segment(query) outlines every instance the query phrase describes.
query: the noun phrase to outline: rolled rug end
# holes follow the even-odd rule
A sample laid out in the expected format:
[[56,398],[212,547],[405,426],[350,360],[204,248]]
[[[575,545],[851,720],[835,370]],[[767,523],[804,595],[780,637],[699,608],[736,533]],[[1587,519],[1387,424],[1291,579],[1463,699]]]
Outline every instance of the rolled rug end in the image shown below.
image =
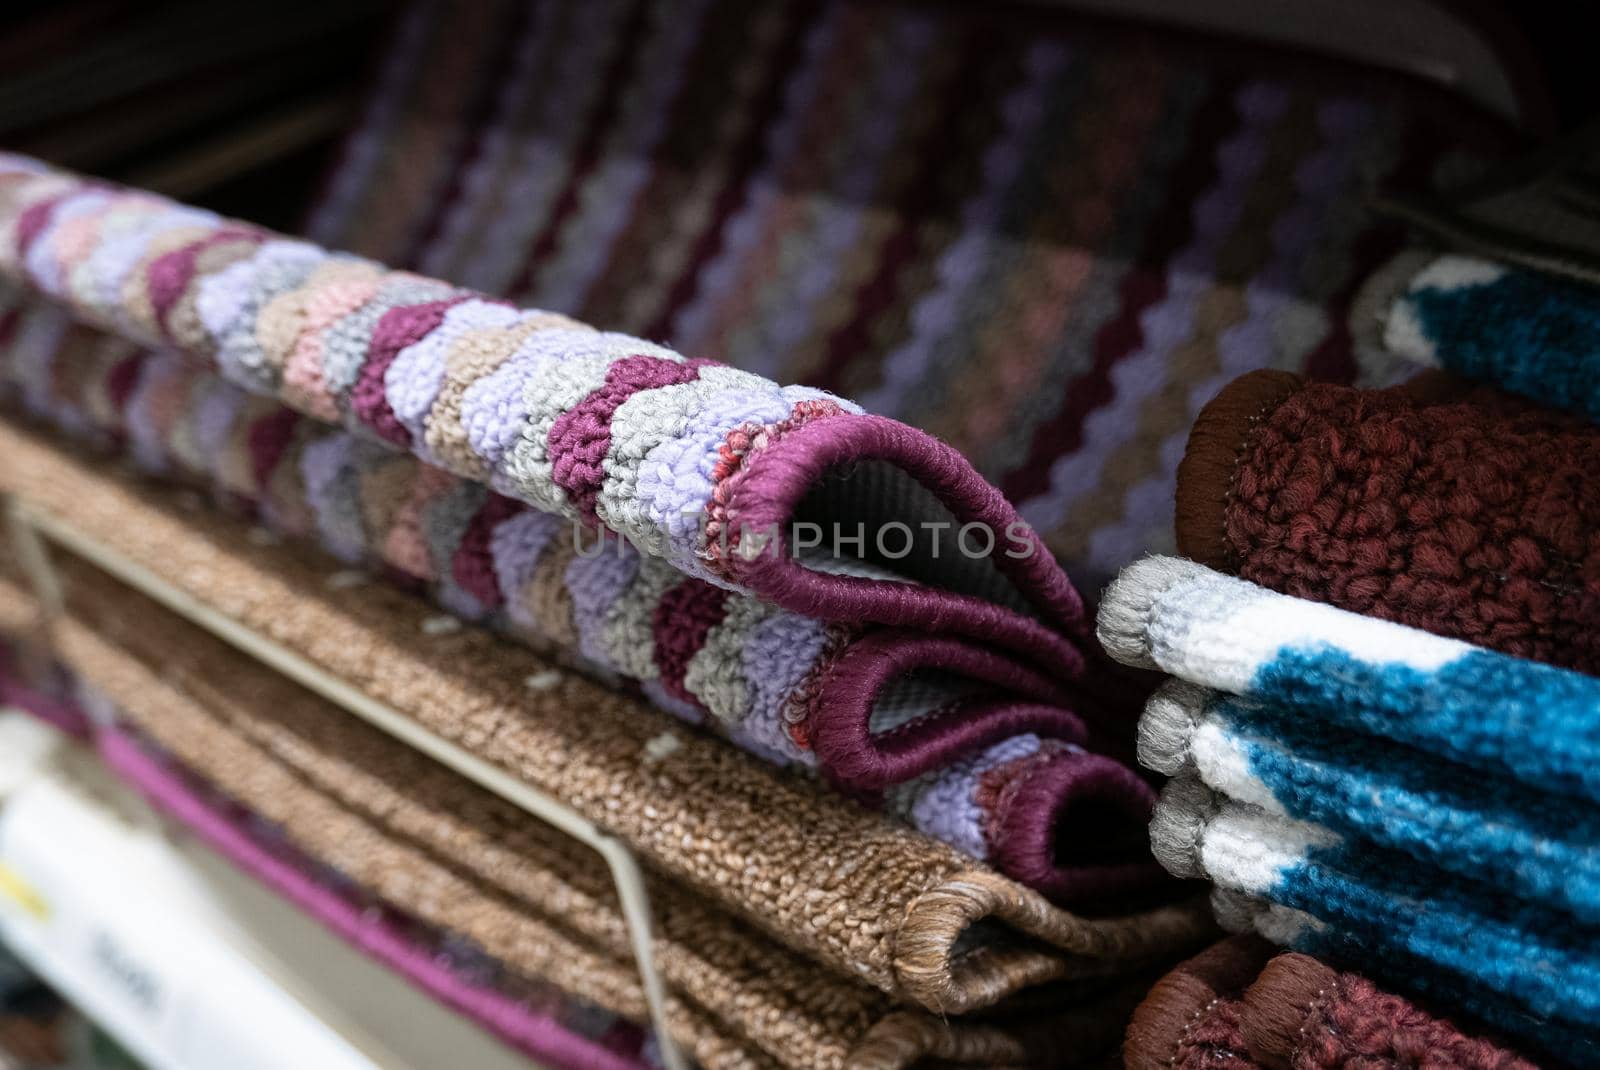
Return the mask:
[[1217,923],[1225,930],[1231,933],[1259,932],[1266,938],[1276,943],[1276,939],[1264,930],[1271,928],[1266,917],[1267,908],[1263,901],[1250,894],[1219,886],[1213,886],[1210,896],[1210,906]]
[[1148,556],[1124,568],[1103,593],[1096,621],[1096,636],[1107,654],[1116,661],[1135,668],[1166,671],[1155,656],[1151,643],[1151,626],[1157,604],[1172,588],[1209,570],[1191,561],[1169,556]]
[[1254,936],[1244,935],[1222,940],[1171,970],[1152,988],[1129,1021],[1123,1050],[1125,1070],[1169,1070],[1193,1025],[1217,1002],[1232,998],[1254,979],[1272,952],[1272,947]]
[[992,847],[992,863],[1002,872],[1043,893],[1054,902],[1078,909],[1102,909],[1132,897],[1137,898],[1170,883],[1151,857],[1143,833],[1155,804],[1155,792],[1137,772],[1109,758],[1075,749],[1061,749],[1043,759],[1009,792]]
[[1239,462],[1249,436],[1259,420],[1302,388],[1302,378],[1287,372],[1264,369],[1249,373],[1228,384],[1203,408],[1189,436],[1186,450],[1177,472],[1175,508],[1175,536],[1180,554],[1213,568],[1228,572],[1231,558],[1226,533],[1226,513],[1229,500],[1236,489],[1235,480]]
[[1149,826],[1152,853],[1167,870],[1177,877],[1188,879],[1199,879],[1207,876],[1199,858],[1201,837],[1215,810],[1214,794],[1195,775],[1178,777],[1169,782],[1163,790]]
[[1289,1067],[1291,1059],[1304,1042],[1304,1030],[1309,1012],[1338,980],[1335,970],[1304,954],[1290,952],[1277,956],[1263,968],[1258,978],[1246,989],[1242,999],[1248,1011],[1240,1016],[1242,1031],[1250,1056],[1263,1066],[1275,1069]]
[[1171,678],[1151,696],[1139,721],[1137,731],[1137,757],[1142,766],[1167,776],[1176,776],[1191,766],[1191,740],[1211,694],[1207,689],[1185,681]]

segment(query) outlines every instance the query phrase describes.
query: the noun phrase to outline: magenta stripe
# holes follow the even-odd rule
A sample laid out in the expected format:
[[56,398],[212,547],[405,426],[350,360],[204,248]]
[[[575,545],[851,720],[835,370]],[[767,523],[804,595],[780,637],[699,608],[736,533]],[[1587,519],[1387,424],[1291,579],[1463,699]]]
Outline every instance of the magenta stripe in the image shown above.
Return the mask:
[[48,225],[57,206],[68,197],[83,192],[82,187],[44,200],[29,206],[19,215],[15,227],[15,245],[19,258],[24,258],[33,243]]
[[653,655],[662,687],[670,694],[703,710],[703,704],[683,683],[690,663],[703,647],[710,631],[722,622],[726,614],[729,592],[699,579],[690,578],[669,589],[658,602],[653,615]]
[[91,723],[86,714],[75,705],[46,694],[22,682],[17,676],[13,667],[14,651],[7,645],[0,642],[0,705],[13,707],[26,713],[69,736],[80,739],[88,739],[91,734]]
[[499,586],[492,549],[493,532],[500,524],[526,509],[524,504],[491,491],[471,520],[452,558],[451,575],[459,586],[490,611],[504,604],[504,594]]
[[553,479],[585,517],[595,521],[597,500],[605,476],[604,461],[611,445],[611,421],[618,408],[632,396],[644,390],[692,382],[699,377],[699,368],[716,362],[701,360],[677,362],[649,355],[638,355],[617,360],[608,367],[604,384],[556,419],[547,436],[548,455],[552,458]]
[[263,234],[250,228],[238,226],[225,226],[211,234],[162,255],[151,264],[146,272],[147,290],[159,326],[164,336],[171,337],[169,318],[172,309],[193,280],[198,256],[208,248],[229,241],[252,239],[259,243],[266,238]]
[[264,490],[285,454],[302,417],[291,409],[279,408],[252,423],[247,432],[247,445],[251,463],[252,476],[258,493]]
[[120,421],[124,419],[128,404],[140,380],[145,363],[150,354],[146,352],[136,352],[116,363],[107,374],[106,383],[108,397]]
[[421,304],[397,307],[385,312],[375,328],[368,352],[350,392],[350,409],[357,421],[391,443],[405,447],[411,446],[411,434],[394,413],[386,394],[385,375],[401,350],[415,343],[440,326],[450,309],[468,299],[464,294]]
[[[956,639],[886,629],[869,633],[852,643],[827,673],[808,718],[809,736],[823,770],[837,783],[854,791],[876,791],[926,773],[1013,736],[1028,733],[1082,743],[1088,734],[1080,718],[1062,706],[1068,696],[1056,682],[991,649]],[[883,733],[871,731],[872,715],[886,687],[916,671],[940,671],[1005,689],[1003,694],[954,703]]]
[[389,920],[339,896],[254,842],[246,833],[210,807],[124,735],[108,729],[98,734],[96,743],[103,760],[116,773],[248,875],[273,890],[368,957],[411,981],[418,989],[490,1030],[506,1043],[536,1059],[575,1070],[640,1070],[644,1065],[569,1031],[555,1020],[496,990],[469,983],[413,942]]
[[[1168,883],[1167,873],[1149,855],[1144,832],[1154,810],[1156,793],[1135,771],[1103,755],[1074,750],[1063,750],[1039,759],[1024,759],[1025,770],[1006,792],[1002,812],[990,815],[990,862],[1004,873],[1061,904],[1110,906]],[[1084,853],[1074,858],[1075,845]]]

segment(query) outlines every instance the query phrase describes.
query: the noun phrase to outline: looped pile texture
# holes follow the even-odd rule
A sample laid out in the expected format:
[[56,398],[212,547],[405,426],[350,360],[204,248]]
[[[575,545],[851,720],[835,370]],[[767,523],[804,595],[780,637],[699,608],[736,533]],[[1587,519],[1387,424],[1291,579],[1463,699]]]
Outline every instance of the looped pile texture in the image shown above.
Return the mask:
[[438,613],[382,583],[358,582],[335,563],[250,535],[249,528],[174,494],[120,480],[91,459],[73,459],[24,432],[0,425],[3,448],[16,463],[0,470],[0,486],[238,624],[267,636],[315,666],[556,797],[625,842],[654,867],[821,964],[916,1005],[951,1015],[982,1009],[1038,984],[1128,974],[1203,938],[1209,927],[1192,902],[1095,919],[1074,914],[958,853],[794,776],[787,776],[634,701],[476,628],[438,629]]
[[1600,670],[1600,494],[1591,475],[1600,465],[1600,430],[1579,418],[1523,403],[1492,391],[1436,378],[1379,392],[1306,382],[1284,373],[1255,372],[1231,383],[1202,411],[1179,472],[1178,547],[1187,556],[1286,594],[1331,604],[1524,657],[1591,672]]
[[1291,953],[1272,956],[1271,947],[1252,939],[1232,937],[1175,968],[1157,984],[1132,1017],[1123,1053],[1126,1070],[1348,1070],[1377,1065],[1434,1065],[1460,1070],[1534,1070],[1534,1063],[1383,990],[1359,974],[1337,971],[1309,956]]

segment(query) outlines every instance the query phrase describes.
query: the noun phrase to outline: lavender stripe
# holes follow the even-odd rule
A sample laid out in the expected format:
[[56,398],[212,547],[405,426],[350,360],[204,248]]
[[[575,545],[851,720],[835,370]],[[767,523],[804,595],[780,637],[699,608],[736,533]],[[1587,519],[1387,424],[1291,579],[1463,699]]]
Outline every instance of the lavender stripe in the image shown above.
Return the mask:
[[580,653],[591,662],[615,670],[609,651],[606,624],[610,610],[639,575],[640,555],[624,540],[607,539],[603,546],[586,544],[581,552],[569,563],[564,580],[573,600],[573,616],[578,635]]

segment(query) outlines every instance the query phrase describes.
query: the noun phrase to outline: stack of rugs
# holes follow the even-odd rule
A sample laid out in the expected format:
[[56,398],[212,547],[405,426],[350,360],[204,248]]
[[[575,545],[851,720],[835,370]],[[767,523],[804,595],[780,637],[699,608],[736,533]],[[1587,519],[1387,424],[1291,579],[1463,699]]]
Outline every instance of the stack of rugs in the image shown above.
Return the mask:
[[[121,559],[122,575],[56,545],[60,593],[31,586],[25,560],[0,557],[0,696],[86,738],[116,771],[228,858],[373,957],[544,1064],[610,1070],[663,1063],[607,867],[581,847],[217,636],[242,629],[562,802],[636,852],[647,866],[670,1039],[706,1069],[1103,1064],[1145,995],[1124,1051],[1129,1066],[1287,1066],[1314,1035],[1327,1064],[1400,1061],[1461,1034],[1360,978],[1234,940],[1158,978],[1218,936],[1215,918],[1335,960],[1384,963],[1373,976],[1564,1053],[1586,1052],[1585,786],[1584,687],[1593,666],[1587,559],[1586,424],[1433,376],[1391,393],[1300,380],[1387,386],[1411,374],[1407,347],[1352,326],[1374,298],[1363,283],[1405,243],[1402,227],[1365,211],[1376,189],[1474,173],[1505,141],[1500,124],[1404,78],[1041,11],[905,2],[422,2],[399,14],[366,103],[295,238],[19,156],[0,155],[0,492]],[[1144,551],[1178,551],[1131,567],[1096,614],[1083,598]],[[1177,462],[1200,407],[1227,379],[1260,368],[1203,414],[1182,472]],[[1472,808],[1486,776],[1505,779],[1493,824]],[[1478,693],[1506,681],[1499,735]],[[1520,1066],[1484,1044],[1458,1066]],[[1337,487],[1306,479],[1324,456],[1341,458]],[[1387,1044],[1347,1044],[1388,1020]]]
[[[1096,655],[1079,596],[1028,526],[948,446],[814,389],[791,388],[548,313],[535,312],[11,157],[0,177],[0,269],[32,291],[12,309],[5,375],[26,407],[76,438],[125,448],[131,461],[252,504],[265,536],[307,537],[439,599],[456,616],[433,617],[342,590],[290,553],[277,561],[160,506],[13,428],[5,431],[5,489],[385,702],[544,786],[688,882],[846,975],[830,983],[757,983],[768,937],[733,939],[710,975],[671,978],[697,994],[680,1038],[698,1060],[718,1065],[814,1064],[899,1065],[924,1056],[986,1061],[1037,1059],[1070,1034],[1091,1050],[1113,1039],[1117,1004],[1138,994],[1122,982],[1204,935],[1206,924],[1164,881],[1142,843],[1152,790],[1116,758],[1118,712],[1139,689]],[[460,867],[492,864],[433,825],[451,865],[427,882],[372,857],[334,857],[333,822],[307,789],[285,813],[258,762],[237,758],[197,719],[234,707],[282,721],[296,689],[216,643],[189,675],[177,667],[208,648],[203,636],[114,583],[74,579],[54,648],[132,727],[111,757],[144,736],[357,883],[514,964],[625,1015],[640,1013],[638,986],[612,962],[607,980],[564,974],[582,961],[490,891],[461,883]],[[461,617],[482,621],[727,737],[768,764],[812,766],[844,789],[953,845],[906,833],[804,778],[764,772],[708,738],[665,730],[634,706],[460,626]],[[792,529],[801,524],[941,531],[948,540],[909,558],[805,554]],[[1044,983],[1083,994],[997,1020],[947,1026],[927,1014],[979,1011]],[[708,919],[684,930],[685,953],[706,957]],[[356,739],[323,742],[325,754],[346,758],[368,748]],[[1035,892],[977,865],[985,858],[1040,887]],[[394,802],[339,801],[401,821]],[[906,1018],[860,982],[925,1011]],[[537,695],[557,708],[529,739]],[[979,554],[970,531],[1004,534]],[[320,791],[353,790],[351,778],[332,775]],[[544,879],[567,866],[524,863]],[[415,783],[392,769],[374,784]]]
[[[1152,557],[1128,566],[1104,596],[1098,634],[1114,658],[1175,676],[1150,699],[1139,727],[1139,760],[1170,777],[1151,828],[1155,854],[1174,874],[1213,881],[1213,908],[1224,925],[1348,965],[1515,1039],[1519,1046],[1586,1066],[1600,1059],[1600,807],[1600,483],[1600,435],[1578,383],[1583,326],[1600,313],[1600,296],[1578,284],[1448,256],[1421,269],[1392,302],[1383,330],[1412,353],[1563,405],[1567,412],[1432,370],[1386,391],[1313,384],[1283,373],[1253,372],[1225,388],[1199,418],[1179,473],[1176,542],[1188,558]],[[1473,287],[1495,299],[1472,307]]]

